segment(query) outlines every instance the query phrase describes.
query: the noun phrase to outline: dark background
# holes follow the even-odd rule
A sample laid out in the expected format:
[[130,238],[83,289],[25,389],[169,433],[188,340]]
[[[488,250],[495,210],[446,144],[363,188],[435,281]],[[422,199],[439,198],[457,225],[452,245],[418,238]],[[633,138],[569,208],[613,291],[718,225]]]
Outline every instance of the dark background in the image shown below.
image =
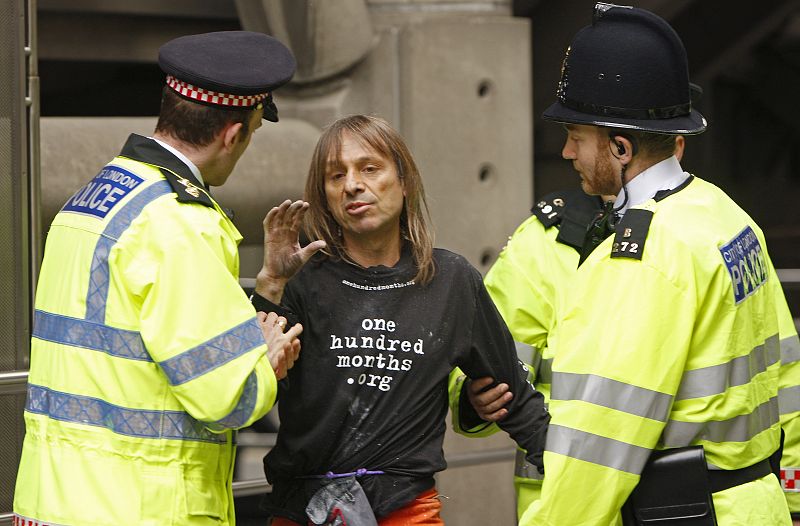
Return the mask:
[[[773,262],[778,269],[800,269],[800,109],[796,100],[800,87],[800,3],[796,0],[763,0],[755,4],[722,0],[642,0],[629,3],[652,10],[669,21],[682,38],[688,54],[691,79],[705,90],[697,106],[709,122],[708,132],[688,139],[683,165],[686,170],[721,187],[749,213],[764,230]],[[234,0],[123,1],[119,0],[41,0],[38,4],[39,60],[42,116],[148,116],[157,114],[162,74],[150,55],[137,56],[137,44],[163,41],[183,33],[241,28]],[[563,54],[575,32],[591,21],[592,0],[513,0],[514,15],[530,19],[532,40],[534,160],[534,199],[553,190],[579,186],[578,177],[560,156],[564,133],[559,126],[541,121],[539,115],[553,100]],[[800,284],[783,279],[795,316],[800,312]]]

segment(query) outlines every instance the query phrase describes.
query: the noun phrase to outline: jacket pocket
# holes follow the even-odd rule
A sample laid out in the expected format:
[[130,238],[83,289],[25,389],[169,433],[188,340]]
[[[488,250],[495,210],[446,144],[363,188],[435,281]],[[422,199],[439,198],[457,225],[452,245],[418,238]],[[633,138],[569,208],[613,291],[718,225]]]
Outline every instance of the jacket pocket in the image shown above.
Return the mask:
[[224,521],[225,515],[225,506],[223,500],[225,496],[225,486],[222,482],[208,478],[186,477],[183,482],[184,488],[185,504],[188,516],[195,520],[205,517],[218,521]]
[[162,526],[166,524],[175,524],[176,510],[178,501],[176,493],[179,487],[180,473],[179,469],[165,466],[155,468],[145,467],[141,469],[141,500],[140,507],[141,525],[146,526]]

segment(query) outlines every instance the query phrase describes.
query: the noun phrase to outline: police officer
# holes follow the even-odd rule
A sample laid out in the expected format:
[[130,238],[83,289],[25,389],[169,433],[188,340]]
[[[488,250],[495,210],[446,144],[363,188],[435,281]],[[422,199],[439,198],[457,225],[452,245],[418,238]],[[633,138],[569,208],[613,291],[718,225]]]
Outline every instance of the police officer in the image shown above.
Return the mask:
[[[519,358],[529,370],[529,380],[549,401],[553,355],[547,340],[563,307],[564,296],[571,286],[579,265],[583,248],[587,229],[595,218],[603,213],[603,206],[613,205],[614,196],[590,196],[579,189],[552,192],[539,200],[531,210],[533,214],[519,226],[486,276],[484,282],[492,298],[514,336]],[[490,387],[495,381],[489,377],[470,381],[456,369],[450,379],[451,412],[455,431],[467,437],[483,437],[493,434],[497,428],[486,423],[500,421],[507,413],[505,406],[513,396],[505,383]],[[524,450],[518,449],[515,461],[514,480],[518,518],[541,494],[542,475],[525,459]],[[684,136],[677,136],[674,155],[680,162],[685,146]],[[462,389],[466,391],[472,409],[462,405]]]
[[[588,225],[602,209],[603,201],[599,196],[589,196],[579,189],[553,192],[540,199],[532,209],[532,215],[519,226],[484,279],[486,287],[514,337],[518,358],[528,368],[530,381],[545,397],[549,396],[552,354],[547,342],[563,303],[563,299],[578,267],[580,251]],[[499,428],[486,422],[500,422],[507,414],[506,405],[513,395],[505,383],[490,388],[493,378],[480,378],[470,382],[457,368],[450,374],[449,389],[453,430],[470,438],[492,435]],[[539,498],[542,476],[534,466],[525,460],[525,450],[518,449],[515,464],[514,483],[517,499],[518,516],[535,500]]]
[[257,315],[238,283],[238,243],[242,237],[207,189],[225,182],[263,119],[278,121],[271,92],[291,79],[295,69],[294,57],[280,42],[263,34],[236,31],[185,36],[166,43],[159,51],[159,64],[167,75],[157,127],[152,138],[131,135],[120,154],[66,202],[50,228],[37,290],[25,419],[26,431],[14,499],[15,525],[116,525],[120,524],[227,525],[235,523],[231,484],[235,448],[232,430],[249,425],[272,408],[277,383],[298,355],[300,325],[283,332],[286,320],[273,313]]
[[[768,461],[780,445],[779,377],[783,357],[797,356],[797,337],[792,328],[784,334],[779,320],[785,304],[760,228],[717,187],[684,172],[672,154],[675,136],[702,133],[707,123],[691,105],[686,54],[678,36],[664,20],[645,10],[597,3],[592,24],[576,34],[564,60],[557,102],[545,111],[544,118],[564,124],[568,135],[562,154],[580,174],[585,192],[618,195],[610,220],[615,232],[593,251],[579,269],[565,309],[550,340],[554,353],[550,409],[553,417],[548,432],[542,500],[530,506],[520,519],[523,525],[608,525],[615,519],[637,483],[653,451],[702,445],[702,484],[699,491],[700,515],[716,513],[717,524],[792,524],[785,499]],[[661,493],[665,498],[676,492],[666,482]]]

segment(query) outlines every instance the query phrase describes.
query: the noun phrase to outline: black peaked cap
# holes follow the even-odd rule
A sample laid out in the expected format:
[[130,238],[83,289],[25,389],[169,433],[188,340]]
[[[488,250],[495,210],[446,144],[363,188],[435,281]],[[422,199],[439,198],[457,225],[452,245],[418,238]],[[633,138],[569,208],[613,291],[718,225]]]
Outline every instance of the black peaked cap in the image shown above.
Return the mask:
[[[278,40],[262,33],[246,31],[224,31],[183,36],[170,41],[160,47],[158,60],[160,68],[168,75],[168,84],[182,96],[198,102],[221,107],[241,107],[254,106],[259,102],[264,102],[264,118],[277,122],[277,111],[271,100],[271,92],[290,81],[296,70],[296,61],[290,50]],[[208,96],[207,92],[213,92],[217,97]]]

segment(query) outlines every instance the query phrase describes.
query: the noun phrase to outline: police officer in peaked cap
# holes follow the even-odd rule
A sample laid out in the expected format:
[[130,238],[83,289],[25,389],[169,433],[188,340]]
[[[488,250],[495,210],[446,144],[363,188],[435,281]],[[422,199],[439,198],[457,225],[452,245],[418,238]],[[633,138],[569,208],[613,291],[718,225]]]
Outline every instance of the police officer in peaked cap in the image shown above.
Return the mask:
[[299,324],[285,329],[286,320],[273,313],[257,313],[238,283],[238,243],[242,237],[207,189],[224,183],[264,119],[279,121],[271,93],[291,79],[296,66],[291,52],[275,38],[254,32],[233,31],[183,36],[161,46],[158,63],[167,75],[158,122],[152,138],[132,134],[118,154],[66,202],[51,224],[37,289],[27,404],[25,410],[26,434],[15,490],[15,523],[36,525],[69,524],[117,525],[122,524],[234,524],[234,506],[230,486],[235,451],[233,431],[253,423],[269,411],[276,398],[277,383],[299,354]]
[[[573,164],[587,193],[618,195],[613,209],[587,231],[586,241],[599,244],[581,265],[549,343],[554,350],[550,407],[552,418],[548,431],[542,499],[528,506],[519,524],[540,526],[634,524],[738,525],[742,524],[789,525],[793,524],[778,475],[792,474],[798,465],[796,404],[785,404],[800,381],[800,368],[795,367],[800,345],[760,227],[719,188],[684,171],[674,153],[676,136],[703,133],[707,121],[693,108],[686,53],[678,35],[664,20],[645,9],[597,3],[591,25],[577,32],[565,56],[555,103],[544,112],[544,118],[562,124],[567,136],[561,155]],[[780,449],[782,426],[786,435],[782,462]]]

